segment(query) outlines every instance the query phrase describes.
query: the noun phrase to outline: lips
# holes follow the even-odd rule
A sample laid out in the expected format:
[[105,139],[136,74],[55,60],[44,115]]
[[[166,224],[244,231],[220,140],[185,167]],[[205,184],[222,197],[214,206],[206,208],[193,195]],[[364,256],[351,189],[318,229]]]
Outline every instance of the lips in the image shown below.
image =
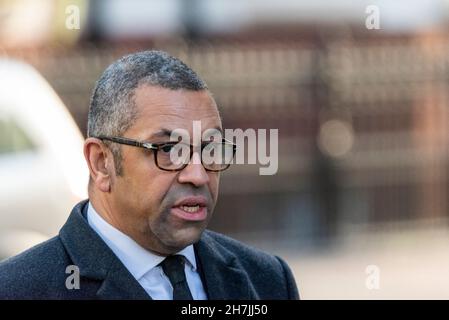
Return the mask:
[[198,206],[203,207],[207,206],[207,200],[205,197],[201,196],[192,196],[190,197],[184,198],[175,203],[174,207],[187,206],[191,206],[200,205]]
[[181,219],[189,221],[201,221],[207,219],[207,198],[200,196],[194,196],[190,197],[184,198],[177,202],[172,208],[171,212],[176,216]]

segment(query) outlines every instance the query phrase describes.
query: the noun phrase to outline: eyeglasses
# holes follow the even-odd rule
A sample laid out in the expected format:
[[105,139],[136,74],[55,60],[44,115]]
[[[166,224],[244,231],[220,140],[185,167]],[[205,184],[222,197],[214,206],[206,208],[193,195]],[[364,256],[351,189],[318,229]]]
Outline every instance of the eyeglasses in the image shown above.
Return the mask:
[[[188,165],[196,148],[192,145],[179,142],[152,143],[139,141],[122,137],[116,137],[98,136],[97,139],[110,141],[116,143],[142,148],[153,151],[156,166],[160,169],[166,171],[181,171]],[[201,162],[205,170],[215,172],[226,170],[231,164],[236,152],[236,145],[225,139],[220,142],[203,142],[201,146]]]

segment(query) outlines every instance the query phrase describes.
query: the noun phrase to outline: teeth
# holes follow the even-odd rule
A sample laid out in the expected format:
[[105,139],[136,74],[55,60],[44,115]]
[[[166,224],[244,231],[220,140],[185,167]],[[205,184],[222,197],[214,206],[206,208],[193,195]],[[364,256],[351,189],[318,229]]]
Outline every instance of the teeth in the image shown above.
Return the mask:
[[194,205],[196,206],[181,206],[181,209],[185,211],[190,213],[194,213],[198,211],[199,211],[200,206],[198,205]]

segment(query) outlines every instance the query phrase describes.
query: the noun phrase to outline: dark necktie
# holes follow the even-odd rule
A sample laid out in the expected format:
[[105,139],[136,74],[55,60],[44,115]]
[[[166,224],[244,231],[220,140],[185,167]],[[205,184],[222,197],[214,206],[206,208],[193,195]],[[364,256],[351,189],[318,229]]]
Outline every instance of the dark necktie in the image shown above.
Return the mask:
[[185,274],[184,270],[184,266],[185,262],[183,257],[179,255],[173,255],[167,257],[161,264],[163,270],[166,276],[168,277],[173,288],[173,300],[193,300],[192,296],[187,283]]

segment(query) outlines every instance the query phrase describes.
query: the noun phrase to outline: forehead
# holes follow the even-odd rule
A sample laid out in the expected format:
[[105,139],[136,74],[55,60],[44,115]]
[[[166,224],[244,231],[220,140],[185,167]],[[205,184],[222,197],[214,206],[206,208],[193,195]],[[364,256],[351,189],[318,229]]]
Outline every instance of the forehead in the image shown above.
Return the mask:
[[141,137],[150,137],[152,133],[159,132],[163,129],[171,130],[178,129],[192,130],[193,121],[201,121],[201,127],[203,131],[209,128],[221,127],[221,121],[215,101],[207,90],[194,91],[188,90],[172,90],[164,88],[147,85],[141,85],[136,89],[134,99],[137,109],[137,118],[133,126],[129,130]]

